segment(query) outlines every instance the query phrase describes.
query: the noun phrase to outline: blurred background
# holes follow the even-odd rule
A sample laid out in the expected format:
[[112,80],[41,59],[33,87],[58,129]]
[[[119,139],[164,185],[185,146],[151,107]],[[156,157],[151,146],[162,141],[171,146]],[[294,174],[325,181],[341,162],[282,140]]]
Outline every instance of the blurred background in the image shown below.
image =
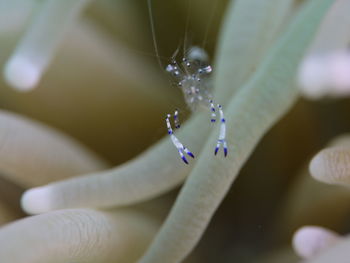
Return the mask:
[[[146,0],[100,0],[91,2],[76,23],[71,25],[52,62],[36,88],[28,92],[19,92],[8,85],[3,77],[0,81],[0,104],[1,108],[44,123],[74,138],[96,153],[114,167],[138,155],[165,135],[164,115],[179,107],[181,120],[189,117],[189,111],[182,99],[181,91],[172,86],[167,75],[158,65],[154,50]],[[200,262],[263,262],[263,257],[272,258],[283,250],[293,258],[290,246],[292,233],[303,224],[320,224],[342,233],[349,232],[350,204],[343,204],[341,218],[332,213],[322,214],[323,208],[318,208],[320,213],[307,214],[308,208],[299,210],[293,206],[302,197],[306,204],[315,202],[312,194],[304,194],[315,189],[312,182],[304,191],[305,181],[308,176],[307,166],[312,156],[327,145],[331,139],[350,130],[350,102],[347,97],[312,100],[301,98],[289,113],[268,132],[244,167],[235,183],[215,215],[203,238],[188,260]],[[186,35],[191,45],[203,45],[213,59],[220,26],[228,1],[192,0],[190,4],[187,0],[166,1],[154,0],[152,10],[160,58],[163,64],[167,63]],[[10,30],[0,29],[0,65],[4,65],[16,47],[18,42],[38,10],[34,3],[24,22]],[[4,222],[25,216],[19,207],[19,198],[25,187],[12,182],[6,177],[0,177],[0,197],[10,216]],[[177,190],[165,196],[164,215],[176,197]],[[0,16],[0,23],[10,23]],[[295,1],[296,8],[303,1]],[[345,200],[350,201],[350,193]]]

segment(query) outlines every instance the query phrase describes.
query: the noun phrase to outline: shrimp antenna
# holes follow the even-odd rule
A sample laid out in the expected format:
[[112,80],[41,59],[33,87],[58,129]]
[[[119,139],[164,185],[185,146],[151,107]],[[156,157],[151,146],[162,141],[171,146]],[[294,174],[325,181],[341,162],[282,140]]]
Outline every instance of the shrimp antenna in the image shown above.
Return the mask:
[[153,43],[154,49],[157,59],[159,65],[161,69],[165,69],[164,68],[160,59],[159,51],[157,42],[156,37],[155,29],[154,24],[153,14],[152,7],[152,0],[147,0],[148,9],[150,25],[151,29]]
[[214,16],[218,6],[218,0],[216,0],[213,5],[212,8],[212,10],[210,16],[208,20],[208,24],[207,22],[205,32],[202,44],[202,45],[203,50],[205,46],[208,38],[209,32],[211,28],[212,23],[214,19]]
[[191,3],[191,0],[188,1],[187,14],[185,28],[184,36],[183,47],[183,54],[185,58],[186,56],[187,47],[188,37],[188,31],[190,20]]

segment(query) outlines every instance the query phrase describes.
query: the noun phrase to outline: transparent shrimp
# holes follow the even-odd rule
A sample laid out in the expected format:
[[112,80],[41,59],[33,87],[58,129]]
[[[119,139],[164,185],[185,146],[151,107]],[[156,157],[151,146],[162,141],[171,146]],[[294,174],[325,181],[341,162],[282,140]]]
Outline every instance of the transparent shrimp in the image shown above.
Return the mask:
[[[183,60],[179,63],[174,59],[172,59],[171,63],[166,66],[166,71],[171,75],[174,80],[176,85],[182,90],[185,100],[190,109],[194,112],[200,107],[206,109],[210,112],[211,122],[215,124],[217,117],[217,112],[219,112],[220,118],[220,129],[216,147],[215,146],[214,154],[216,155],[221,147],[223,148],[225,158],[228,153],[226,138],[226,124],[223,111],[222,106],[218,104],[215,105],[212,99],[211,90],[211,80],[210,76],[212,71],[212,67],[208,62],[208,55],[201,47],[192,47],[182,59]],[[184,158],[183,152],[187,150],[175,136],[170,123],[171,114],[168,114],[166,120],[169,134],[175,147],[177,148],[181,158],[183,159],[185,163],[189,163]],[[178,117],[178,111],[176,110],[174,114],[174,123],[176,128],[180,128]],[[189,156],[194,157],[192,153]]]
[[[179,63],[176,59],[179,49],[177,49],[170,62],[164,69],[170,74],[176,85],[178,87],[182,90],[185,101],[193,113],[200,107],[210,111],[211,123],[215,123],[217,118],[217,112],[219,112],[220,120],[220,128],[216,146],[214,152],[215,156],[222,146],[225,158],[228,153],[226,138],[226,123],[223,110],[221,104],[214,104],[211,93],[212,86],[210,76],[212,72],[212,68],[208,61],[208,55],[204,49],[193,45],[186,53],[185,47],[183,56]],[[180,156],[183,161],[188,164],[185,154],[193,158],[194,156],[180,141],[175,135],[171,125],[171,114],[167,114],[165,119],[168,132],[172,142],[177,149]],[[160,58],[155,33],[151,0],[147,0],[154,47],[158,62],[161,68],[163,68]],[[178,110],[174,111],[173,118],[174,125],[177,130],[180,126],[178,115]],[[186,29],[188,26],[188,20],[186,23]]]

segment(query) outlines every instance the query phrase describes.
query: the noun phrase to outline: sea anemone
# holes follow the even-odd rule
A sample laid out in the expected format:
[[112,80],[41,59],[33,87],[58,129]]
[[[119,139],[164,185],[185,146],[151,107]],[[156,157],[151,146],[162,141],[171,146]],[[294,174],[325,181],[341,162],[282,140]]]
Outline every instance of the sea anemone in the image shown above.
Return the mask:
[[[5,111],[0,113],[0,126],[3,130],[0,169],[3,179],[20,191],[27,189],[21,199],[22,209],[29,214],[40,214],[9,223],[0,229],[0,258],[5,262],[181,262],[185,260],[193,262],[228,262],[235,260],[242,262],[285,262],[296,259],[288,243],[292,238],[291,231],[295,231],[300,225],[309,224],[302,216],[317,209],[309,209],[308,202],[299,201],[302,192],[309,200],[322,199],[317,191],[315,199],[309,198],[314,183],[306,184],[310,178],[305,171],[295,182],[300,184],[286,194],[285,207],[274,214],[282,221],[269,225],[269,238],[257,240],[251,245],[238,237],[228,251],[219,258],[213,251],[218,249],[212,240],[203,246],[216,248],[209,252],[199,250],[186,259],[201,239],[207,227],[244,164],[253,153],[261,139],[292,107],[309,79],[305,76],[298,86],[296,75],[303,70],[299,65],[313,55],[313,48],[325,42],[322,36],[331,22],[338,21],[338,17],[327,11],[349,10],[348,1],[316,0],[299,1],[289,0],[234,0],[226,6],[215,55],[213,84],[215,99],[221,102],[225,110],[229,151],[227,158],[213,155],[217,131],[209,126],[207,113],[201,112],[191,115],[177,135],[191,144],[191,150],[197,153],[193,164],[187,166],[180,161],[167,136],[150,146],[163,133],[154,134],[164,122],[165,113],[180,96],[166,84],[154,60],[136,55],[127,43],[137,43],[144,30],[132,27],[131,20],[145,22],[140,18],[128,15],[140,10],[134,2],[117,4],[108,0],[97,3],[83,0],[67,1],[48,0],[38,3],[32,0],[25,6],[19,1],[14,1],[13,8],[22,7],[23,20],[10,32],[17,43],[4,61],[4,77],[9,85],[21,91],[34,90],[29,93],[16,93],[8,88],[2,101],[4,108],[21,113],[51,125],[65,132],[70,136],[27,118]],[[346,255],[347,241],[330,231],[320,227],[304,227],[295,234],[293,242],[296,252],[302,257],[320,262],[339,259]],[[328,183],[347,184],[348,149],[332,149],[323,150],[310,164],[311,175]],[[263,191],[259,184],[273,179],[257,170],[250,174],[263,177],[248,183],[247,192]],[[128,161],[114,168],[105,160],[74,140],[73,136],[113,163]],[[188,10],[200,21],[206,18],[195,2]],[[160,196],[183,184],[169,213],[172,195]],[[343,32],[336,32],[329,43],[346,43],[350,38],[340,38]],[[4,223],[21,216],[17,209],[14,216],[4,208]],[[111,16],[117,5],[125,21]],[[117,33],[124,32],[125,40],[110,36]],[[224,233],[230,227],[227,223],[218,233]],[[123,21],[126,27],[121,31],[117,24]],[[300,144],[298,138],[293,138],[293,144]],[[273,159],[269,166],[279,165]],[[86,6],[86,14],[78,19]],[[271,191],[282,197],[281,191]],[[272,215],[264,218],[273,222]],[[32,21],[25,30],[26,21]],[[125,32],[135,30],[132,36]],[[266,224],[257,223],[258,229]],[[252,224],[247,224],[245,230],[251,228]],[[244,201],[241,206],[248,207]]]

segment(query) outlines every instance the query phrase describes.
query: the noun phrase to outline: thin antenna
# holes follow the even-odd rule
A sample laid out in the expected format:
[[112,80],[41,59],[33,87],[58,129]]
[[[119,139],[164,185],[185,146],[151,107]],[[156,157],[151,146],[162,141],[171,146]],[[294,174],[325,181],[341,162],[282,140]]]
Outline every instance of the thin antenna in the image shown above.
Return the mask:
[[184,39],[183,48],[183,56],[186,57],[186,51],[187,47],[186,49],[188,38],[188,30],[190,19],[191,4],[191,0],[188,1],[188,6],[186,22],[185,27]]
[[152,35],[153,43],[154,48],[158,63],[161,69],[165,69],[164,68],[160,59],[160,57],[157,43],[156,38],[154,23],[153,17],[152,6],[152,0],[147,0],[149,16],[150,23]]
[[211,25],[213,21],[215,12],[217,8],[218,4],[219,1],[217,0],[214,3],[214,5],[212,10],[207,24],[206,23],[206,28],[204,38],[202,44],[202,46],[203,50],[207,41],[209,32],[211,27]]

